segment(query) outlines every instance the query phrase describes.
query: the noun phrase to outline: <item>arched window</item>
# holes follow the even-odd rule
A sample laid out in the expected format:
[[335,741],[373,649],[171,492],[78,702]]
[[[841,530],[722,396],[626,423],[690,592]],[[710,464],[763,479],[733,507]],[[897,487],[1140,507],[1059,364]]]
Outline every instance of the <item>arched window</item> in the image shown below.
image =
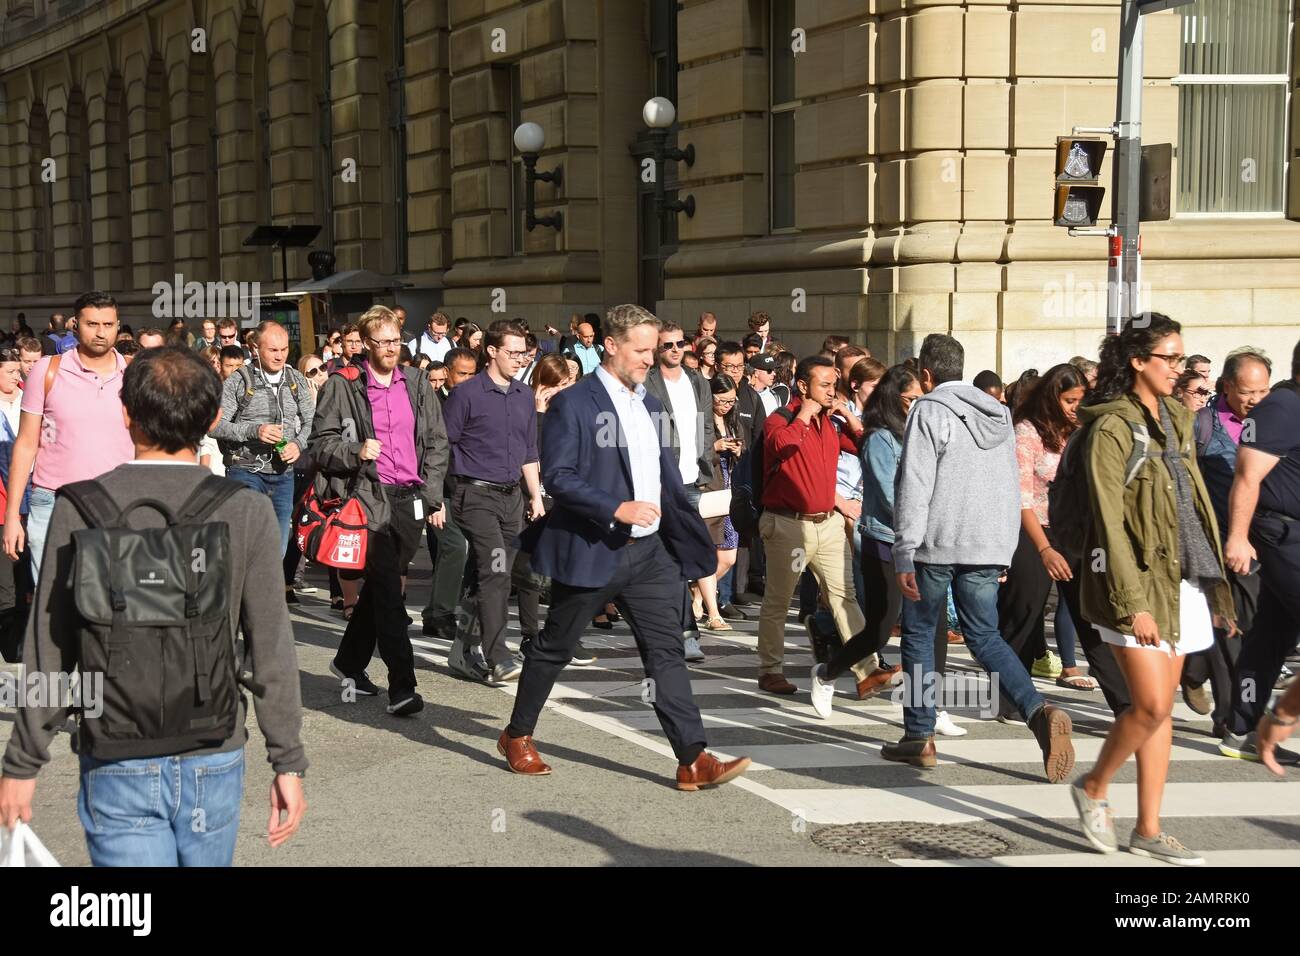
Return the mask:
[[49,167],[46,160],[51,156],[47,116],[43,103],[38,99],[32,106],[29,116],[29,171],[33,202],[33,247],[35,272],[34,281],[36,292],[51,294],[54,290],[53,224],[54,218],[54,183],[46,171]]
[[313,116],[315,150],[314,181],[313,191],[317,222],[322,226],[320,241],[323,248],[332,248],[334,241],[334,178],[337,173],[333,158],[333,148],[330,40],[324,0],[317,0],[313,10],[311,60],[311,73],[316,100]]
[[133,233],[130,170],[130,142],[127,103],[121,76],[115,73],[108,82],[106,96],[106,165],[108,193],[107,197],[112,249],[114,253],[111,264],[121,271],[115,278],[121,291],[134,290],[132,237]]
[[382,104],[384,128],[386,133],[385,152],[386,177],[384,193],[384,234],[392,237],[392,245],[385,255],[385,263],[395,274],[405,274],[409,268],[408,241],[406,158],[407,150],[405,100],[404,92],[405,66],[404,0],[389,0],[380,9],[380,38],[381,62],[384,67],[385,93]]
[[69,98],[68,112],[69,160],[70,173],[76,178],[72,181],[68,200],[76,209],[77,234],[74,238],[80,257],[80,270],[78,276],[79,291],[95,288],[94,267],[93,212],[92,206],[89,125],[84,96],[79,89],[74,89]]

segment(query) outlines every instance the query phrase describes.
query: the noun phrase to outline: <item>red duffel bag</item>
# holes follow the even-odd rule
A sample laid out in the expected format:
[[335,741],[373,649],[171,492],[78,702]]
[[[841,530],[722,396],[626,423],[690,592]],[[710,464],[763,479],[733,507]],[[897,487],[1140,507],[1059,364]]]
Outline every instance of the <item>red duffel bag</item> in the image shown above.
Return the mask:
[[367,516],[363,506],[355,496],[351,495],[345,499],[321,500],[313,486],[308,489],[299,507],[295,522],[295,534],[298,547],[308,559],[339,570],[361,572],[365,570],[368,541]]

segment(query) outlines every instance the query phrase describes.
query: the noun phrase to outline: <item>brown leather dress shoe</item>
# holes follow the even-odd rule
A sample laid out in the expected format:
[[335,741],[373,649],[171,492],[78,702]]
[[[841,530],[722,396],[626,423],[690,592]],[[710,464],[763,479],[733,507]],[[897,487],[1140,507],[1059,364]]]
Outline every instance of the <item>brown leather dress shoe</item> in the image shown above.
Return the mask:
[[679,765],[676,777],[676,786],[679,791],[696,791],[703,787],[721,785],[743,774],[753,761],[746,756],[725,763],[705,750],[696,759],[691,765]]
[[934,768],[937,763],[937,755],[933,737],[921,738],[904,738],[895,743],[887,743],[882,747],[881,756],[887,760],[904,763],[923,768]]
[[878,693],[882,688],[891,684],[895,675],[901,672],[901,665],[894,665],[889,667],[878,668],[862,680],[857,682],[857,693],[859,701],[868,699]]
[[515,773],[525,775],[547,775],[551,773],[551,768],[540,757],[532,741],[531,736],[512,738],[508,736],[508,732],[503,731],[498,741],[498,752],[506,757],[509,769]]
[[789,695],[797,693],[797,687],[790,682],[780,674],[764,674],[759,676],[758,685],[759,689],[769,693],[781,695]]
[[947,636],[947,644],[961,644],[965,642],[963,635],[955,631],[949,630]]

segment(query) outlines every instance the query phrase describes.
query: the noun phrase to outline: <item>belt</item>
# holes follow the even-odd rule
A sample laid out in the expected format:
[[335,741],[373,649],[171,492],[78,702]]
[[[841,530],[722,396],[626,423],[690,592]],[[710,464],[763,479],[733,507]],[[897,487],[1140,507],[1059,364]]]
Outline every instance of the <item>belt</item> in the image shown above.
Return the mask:
[[399,499],[414,497],[422,491],[422,487],[414,485],[406,485],[384,484],[382,486],[389,496]]
[[457,476],[456,481],[493,490],[502,494],[512,494],[518,491],[518,484],[503,484],[477,479]]
[[810,521],[814,523],[821,523],[828,519],[834,512],[806,513],[802,513],[780,508],[767,508],[766,510],[775,514],[801,521]]

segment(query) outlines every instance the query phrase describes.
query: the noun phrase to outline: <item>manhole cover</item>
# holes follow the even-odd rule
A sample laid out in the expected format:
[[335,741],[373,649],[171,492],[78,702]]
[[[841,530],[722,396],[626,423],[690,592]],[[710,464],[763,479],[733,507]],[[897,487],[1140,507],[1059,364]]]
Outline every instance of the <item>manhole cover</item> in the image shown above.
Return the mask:
[[945,825],[916,822],[896,822],[892,823],[864,823],[829,826],[816,830],[811,837],[815,844],[835,852],[884,858],[935,859],[989,858],[1006,854],[1012,845],[985,829],[970,825]]

